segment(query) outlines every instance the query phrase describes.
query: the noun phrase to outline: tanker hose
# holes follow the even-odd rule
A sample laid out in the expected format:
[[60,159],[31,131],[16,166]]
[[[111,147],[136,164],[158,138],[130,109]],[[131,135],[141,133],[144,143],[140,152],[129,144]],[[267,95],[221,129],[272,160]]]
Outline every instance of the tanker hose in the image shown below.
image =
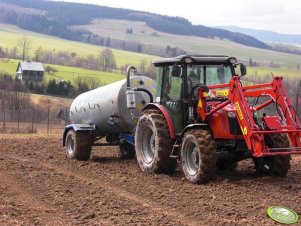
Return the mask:
[[143,88],[134,88],[135,91],[140,91],[144,92],[148,94],[150,99],[150,103],[153,103],[153,97],[152,93],[148,90]]
[[130,74],[131,70],[135,70],[137,69],[133,66],[128,66],[127,71],[127,88],[130,88]]

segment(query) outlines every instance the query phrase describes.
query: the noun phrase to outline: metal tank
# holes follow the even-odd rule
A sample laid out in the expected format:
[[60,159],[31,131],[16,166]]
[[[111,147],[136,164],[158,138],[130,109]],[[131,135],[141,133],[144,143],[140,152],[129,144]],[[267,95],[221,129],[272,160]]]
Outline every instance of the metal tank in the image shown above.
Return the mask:
[[132,132],[136,125],[139,116],[143,108],[147,103],[152,102],[152,99],[155,95],[155,81],[147,77],[138,75],[131,76],[131,78],[129,73],[127,79],[116,82],[90,91],[84,93],[75,98],[75,99],[71,105],[69,115],[71,123],[76,124],[87,124],[95,126],[95,135],[99,136],[103,135],[103,136],[114,133]]

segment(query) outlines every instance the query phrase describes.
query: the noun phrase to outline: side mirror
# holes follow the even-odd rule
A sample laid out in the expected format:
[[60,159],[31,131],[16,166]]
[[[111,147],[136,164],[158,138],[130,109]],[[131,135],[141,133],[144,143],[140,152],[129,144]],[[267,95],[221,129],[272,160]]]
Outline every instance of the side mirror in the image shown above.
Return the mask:
[[240,70],[241,76],[243,76],[247,74],[247,70],[245,65],[241,63],[239,64],[240,66]]

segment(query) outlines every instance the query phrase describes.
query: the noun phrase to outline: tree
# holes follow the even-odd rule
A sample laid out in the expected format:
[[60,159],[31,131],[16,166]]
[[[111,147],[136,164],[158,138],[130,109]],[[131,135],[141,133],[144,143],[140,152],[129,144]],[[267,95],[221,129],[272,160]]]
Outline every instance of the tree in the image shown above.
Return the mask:
[[56,84],[56,80],[55,79],[51,79],[51,81],[50,79],[47,85],[46,92],[48,94],[56,94],[57,90]]
[[133,34],[133,29],[131,28],[127,28],[126,31],[127,34]]
[[105,48],[100,54],[100,66],[102,71],[109,71],[111,72],[115,67],[116,69],[116,64],[115,57],[111,49]]
[[137,52],[140,53],[142,52],[142,45],[140,44],[138,44],[137,48]]
[[34,58],[37,63],[39,60],[40,55],[42,51],[42,47],[41,46],[37,48],[34,54]]
[[72,52],[71,55],[71,56],[73,59],[77,56],[76,52]]
[[111,43],[111,41],[110,37],[107,37],[105,44],[105,46],[110,47]]
[[32,40],[25,36],[22,37],[17,40],[17,45],[21,50],[22,56],[22,60],[25,61],[25,57],[27,57],[28,53],[32,43]]

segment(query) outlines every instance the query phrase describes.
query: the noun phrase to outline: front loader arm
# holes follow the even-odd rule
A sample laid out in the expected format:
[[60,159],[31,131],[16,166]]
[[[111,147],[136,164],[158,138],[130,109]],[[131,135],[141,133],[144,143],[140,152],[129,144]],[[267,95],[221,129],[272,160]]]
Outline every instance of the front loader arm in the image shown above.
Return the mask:
[[[261,84],[242,87],[239,76],[234,76],[228,84],[209,86],[210,91],[214,94],[218,93],[215,89],[227,88],[228,92],[228,99],[218,102],[208,110],[207,109],[209,98],[205,91],[200,87],[198,97],[199,97],[198,112],[203,121],[209,119],[209,116],[220,110],[228,105],[232,105],[236,108],[234,112],[238,121],[244,138],[248,148],[254,157],[257,157],[270,155],[293,154],[301,154],[301,126],[283,83],[281,77],[274,77],[272,83]],[[266,146],[264,139],[265,135],[276,133],[288,134],[287,135],[290,141],[291,147],[288,149],[282,149],[276,148],[272,149]],[[272,103],[276,103],[281,121],[278,116],[268,116],[263,118],[266,124],[266,129],[256,123],[253,116],[256,111],[258,111]],[[258,106],[250,107],[248,103],[247,98],[261,96],[267,96],[271,98]]]

